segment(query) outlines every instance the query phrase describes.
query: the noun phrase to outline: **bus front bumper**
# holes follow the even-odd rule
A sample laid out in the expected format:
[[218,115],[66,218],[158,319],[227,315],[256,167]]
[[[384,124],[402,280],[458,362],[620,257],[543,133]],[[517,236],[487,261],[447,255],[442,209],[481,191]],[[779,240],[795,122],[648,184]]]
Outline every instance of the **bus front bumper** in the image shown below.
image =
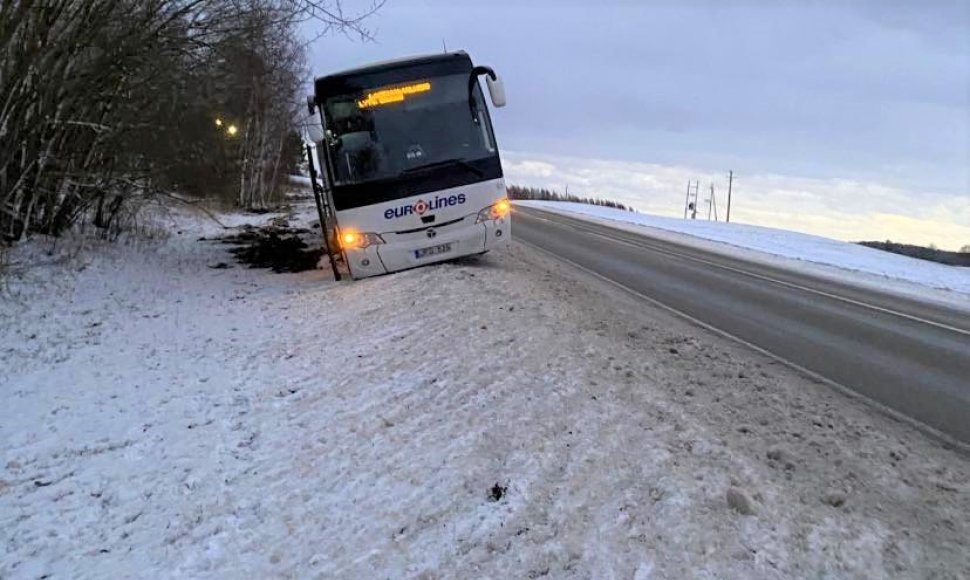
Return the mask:
[[511,222],[510,215],[498,220],[491,220],[468,227],[446,228],[435,231],[433,237],[429,237],[427,231],[418,232],[413,235],[402,236],[393,233],[384,235],[385,244],[371,246],[361,249],[347,250],[346,253],[352,277],[358,279],[449,260],[464,256],[478,254],[506,245],[511,235]]

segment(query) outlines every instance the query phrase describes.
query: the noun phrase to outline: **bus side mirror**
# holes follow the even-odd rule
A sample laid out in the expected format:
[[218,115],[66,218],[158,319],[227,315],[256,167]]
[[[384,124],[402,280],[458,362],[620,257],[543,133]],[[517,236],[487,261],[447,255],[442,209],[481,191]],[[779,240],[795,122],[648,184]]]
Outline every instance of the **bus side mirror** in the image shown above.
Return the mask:
[[487,86],[493,106],[497,108],[505,107],[506,103],[506,98],[504,86],[502,79],[496,75],[494,79],[490,76],[486,76],[486,82]]

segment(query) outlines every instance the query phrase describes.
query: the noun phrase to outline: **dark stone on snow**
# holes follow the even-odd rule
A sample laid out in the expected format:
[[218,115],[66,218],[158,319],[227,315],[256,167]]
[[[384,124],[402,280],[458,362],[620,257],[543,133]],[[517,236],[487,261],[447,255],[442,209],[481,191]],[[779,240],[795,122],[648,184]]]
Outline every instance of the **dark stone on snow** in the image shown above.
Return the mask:
[[489,489],[488,497],[489,501],[496,502],[502,499],[507,491],[507,486],[503,486],[497,483]]

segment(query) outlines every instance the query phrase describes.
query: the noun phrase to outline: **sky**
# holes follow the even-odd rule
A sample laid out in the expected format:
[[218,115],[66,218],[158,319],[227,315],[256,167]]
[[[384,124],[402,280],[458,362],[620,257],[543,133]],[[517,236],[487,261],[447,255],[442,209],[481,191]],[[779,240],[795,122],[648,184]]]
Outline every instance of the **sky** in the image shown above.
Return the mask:
[[[504,79],[509,106],[492,112],[508,182],[615,199],[648,213],[682,217],[687,181],[699,179],[705,219],[711,183],[722,220],[726,202],[728,170],[734,171],[731,220],[852,240],[890,240],[955,250],[970,243],[970,0],[739,0],[582,1],[572,0],[390,0],[365,23],[375,38],[365,43],[351,36],[328,35],[309,45],[310,71],[315,77],[387,58],[463,49],[479,64],[491,65]],[[344,10],[365,9],[369,4],[344,0]]]

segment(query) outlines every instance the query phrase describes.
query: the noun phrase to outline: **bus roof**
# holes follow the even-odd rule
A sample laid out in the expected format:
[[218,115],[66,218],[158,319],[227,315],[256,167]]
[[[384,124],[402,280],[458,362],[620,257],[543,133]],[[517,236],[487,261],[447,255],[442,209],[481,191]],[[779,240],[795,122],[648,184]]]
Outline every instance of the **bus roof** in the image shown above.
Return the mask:
[[450,53],[444,53],[406,57],[373,63],[356,68],[333,73],[316,79],[316,83],[325,82],[331,79],[364,75],[382,72],[393,69],[419,65],[460,60],[470,60],[469,56],[464,50]]

